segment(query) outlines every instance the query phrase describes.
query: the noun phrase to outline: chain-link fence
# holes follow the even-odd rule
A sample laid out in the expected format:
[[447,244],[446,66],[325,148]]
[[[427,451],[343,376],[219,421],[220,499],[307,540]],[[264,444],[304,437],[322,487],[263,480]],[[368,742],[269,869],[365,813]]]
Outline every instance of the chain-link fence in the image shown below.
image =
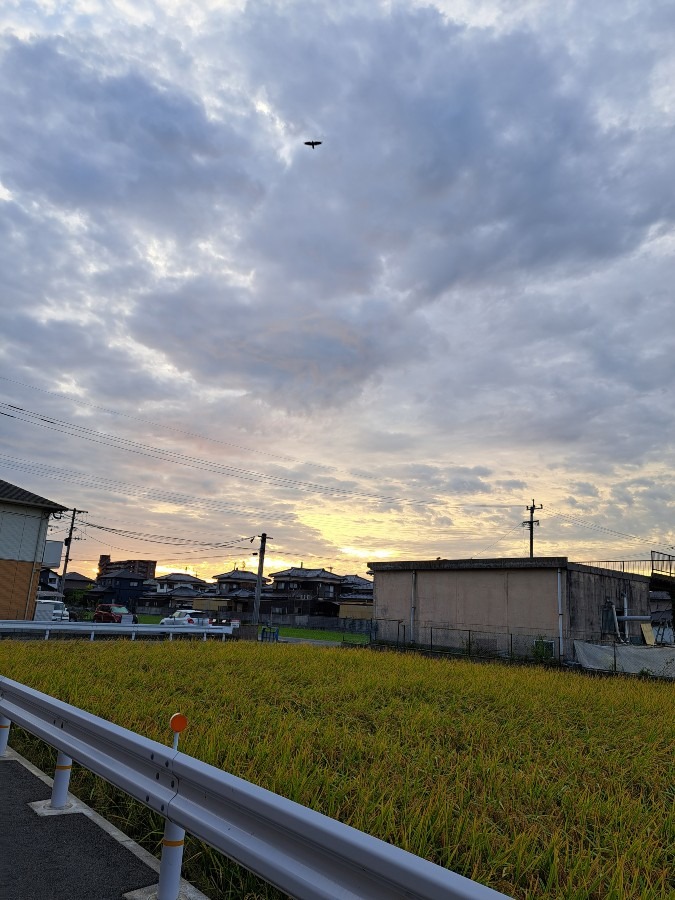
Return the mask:
[[435,652],[469,657],[560,662],[560,650],[558,637],[548,634],[528,634],[512,632],[498,632],[480,629],[458,629],[429,624],[415,625],[415,641],[410,640],[410,626],[403,620],[392,619],[388,620],[378,619],[376,641],[381,644],[403,648],[415,648]]

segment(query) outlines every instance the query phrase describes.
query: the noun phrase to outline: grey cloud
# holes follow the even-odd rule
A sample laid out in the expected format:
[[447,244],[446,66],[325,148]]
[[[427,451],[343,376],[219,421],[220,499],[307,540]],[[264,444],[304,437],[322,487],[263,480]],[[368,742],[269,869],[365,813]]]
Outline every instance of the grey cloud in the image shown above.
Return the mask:
[[[675,374],[672,239],[673,118],[667,102],[672,51],[665,5],[550,6],[496,28],[465,28],[431,8],[301,4],[250,4],[242,11],[204,12],[203,23],[171,20],[158,10],[141,29],[122,19],[58,20],[58,28],[31,12],[31,39],[7,36],[0,43],[0,111],[3,117],[0,180],[12,196],[0,202],[0,368],[43,386],[72,378],[94,402],[136,409],[267,448],[331,464],[348,458],[350,473],[325,474],[338,485],[381,484],[389,496],[404,496],[404,487],[441,498],[524,490],[539,477],[583,505],[612,483],[619,522],[624,501],[642,524],[659,517],[654,488],[627,487],[626,469],[646,463],[662,470],[675,439],[667,392]],[[282,516],[293,508],[293,490],[260,491]],[[108,468],[106,452],[89,447],[87,463]],[[443,464],[447,460],[490,462],[490,468]],[[122,433],[150,432],[150,427],[127,422]],[[509,530],[504,517],[494,517],[484,527]],[[180,481],[199,495],[200,482],[185,474]],[[325,141],[315,152],[301,143],[312,136]],[[200,448],[198,439],[181,437],[179,447]],[[658,487],[665,509],[673,484]],[[113,459],[130,478],[135,464]],[[223,489],[209,477],[203,490]]]
[[178,86],[153,80],[136,66],[119,73],[97,72],[79,44],[65,38],[28,41],[5,40],[1,71],[5,89],[0,94],[0,105],[12,142],[5,142],[3,178],[7,187],[47,200],[65,210],[80,209],[95,220],[110,214],[151,227],[159,233],[193,234],[214,225],[213,209],[234,201],[250,206],[260,197],[261,188],[244,168],[248,143],[243,126],[238,132],[230,124],[210,122],[201,103]]
[[[363,390],[365,384],[388,366],[398,364],[411,352],[424,355],[425,323],[405,323],[397,319],[386,304],[374,300],[328,311],[303,296],[285,295],[281,304],[274,292],[252,304],[246,294],[208,279],[196,279],[168,291],[141,298],[128,323],[138,338],[166,353],[178,367],[225,386],[247,390],[271,402],[298,409],[340,405]],[[164,323],[161,333],[154,333],[152,326],[161,317]]]

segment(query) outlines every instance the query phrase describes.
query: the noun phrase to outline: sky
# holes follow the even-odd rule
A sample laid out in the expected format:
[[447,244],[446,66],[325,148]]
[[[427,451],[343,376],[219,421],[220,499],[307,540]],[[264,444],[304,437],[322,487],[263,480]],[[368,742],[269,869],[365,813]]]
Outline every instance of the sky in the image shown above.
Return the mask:
[[[260,533],[268,534],[265,573],[296,565],[364,575],[371,560],[528,556],[527,506],[536,505],[535,554],[590,561],[649,557],[651,551],[675,552],[674,412],[675,286],[675,6],[666,0],[396,2],[112,0],[4,0],[0,19],[0,477],[80,512],[69,570],[92,575],[99,557],[158,559],[158,573],[186,570],[206,579],[236,567],[255,568]],[[56,541],[66,536],[67,515],[49,533]]]

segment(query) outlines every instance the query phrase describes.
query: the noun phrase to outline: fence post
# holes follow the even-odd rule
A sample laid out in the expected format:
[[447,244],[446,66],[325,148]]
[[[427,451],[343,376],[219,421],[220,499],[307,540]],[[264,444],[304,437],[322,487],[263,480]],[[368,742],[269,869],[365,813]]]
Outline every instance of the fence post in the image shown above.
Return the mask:
[[513,659],[513,633],[510,633],[509,638],[510,636],[510,642],[509,657],[512,661]]
[[468,656],[471,657],[471,630],[469,630],[468,633]]
[[430,651],[433,652],[433,626],[430,626]]
[[51,800],[49,805],[51,809],[65,809],[68,805],[67,799],[70,777],[72,769],[72,759],[60,750],[57,755]]
[[6,755],[5,754],[8,744],[9,733],[11,722],[8,718],[0,715],[0,756]]

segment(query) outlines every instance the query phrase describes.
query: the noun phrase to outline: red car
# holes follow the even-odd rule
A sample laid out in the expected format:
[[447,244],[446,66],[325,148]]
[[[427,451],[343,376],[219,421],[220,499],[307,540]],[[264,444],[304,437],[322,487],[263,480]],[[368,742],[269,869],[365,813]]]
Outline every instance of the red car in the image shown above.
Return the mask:
[[[130,615],[130,611],[124,606],[113,604],[99,604],[96,608],[93,617],[93,622],[98,623],[121,623],[123,615]],[[137,624],[138,620],[134,614],[132,623]]]

